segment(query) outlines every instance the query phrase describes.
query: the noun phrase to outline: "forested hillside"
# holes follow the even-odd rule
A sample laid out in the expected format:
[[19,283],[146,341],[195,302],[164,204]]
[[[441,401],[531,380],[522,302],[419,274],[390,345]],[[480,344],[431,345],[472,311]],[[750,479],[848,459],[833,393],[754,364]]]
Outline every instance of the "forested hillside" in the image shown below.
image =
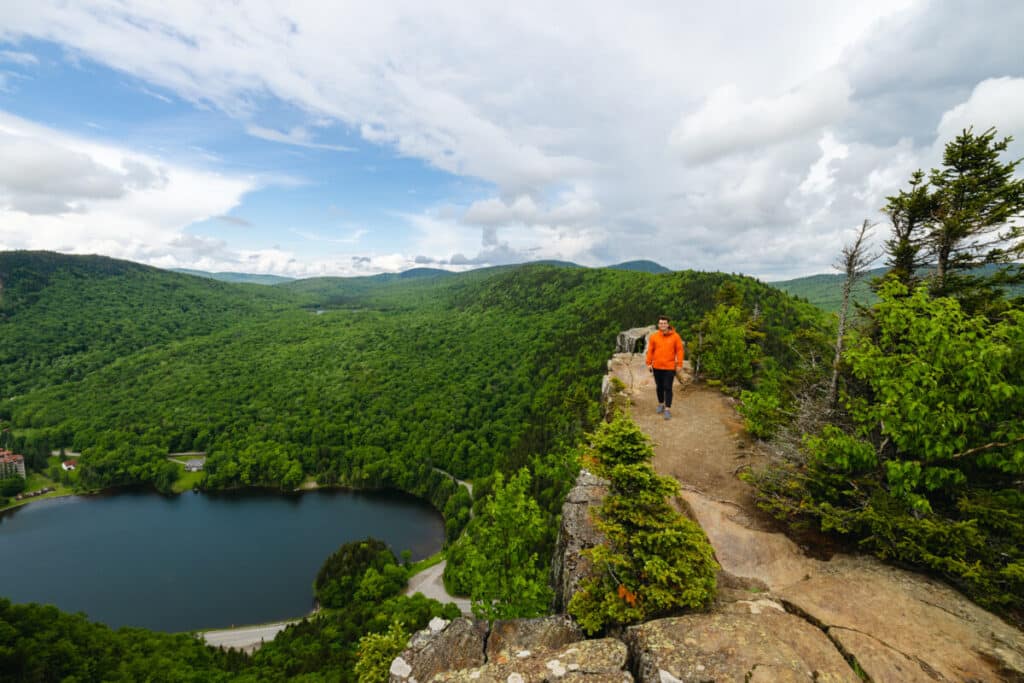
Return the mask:
[[211,280],[175,274],[158,269],[99,256],[67,256],[44,252],[0,252],[0,397],[7,398],[45,386],[83,379],[90,373],[140,349],[177,339],[206,334],[274,310],[299,307],[301,299],[287,292],[266,287],[230,285]]
[[[166,490],[175,478],[164,457],[169,450],[209,451],[205,486],[212,488],[265,485],[293,488],[308,474],[325,483],[399,487],[427,497],[449,514],[453,534],[465,519],[467,502],[448,501],[459,494],[449,479],[433,472],[436,467],[462,478],[483,478],[498,469],[508,470],[572,444],[595,421],[599,379],[617,331],[650,322],[667,310],[684,332],[701,320],[724,281],[734,282],[744,298],[761,309],[766,355],[785,365],[796,361],[792,330],[816,320],[813,311],[750,279],[689,272],[665,274],[541,266],[506,267],[455,275],[426,272],[418,276],[309,280],[272,287],[229,285],[112,261],[40,254],[5,254],[7,291],[4,323],[4,376],[21,378],[5,390],[0,419],[10,419],[15,434],[26,430],[83,453],[79,484],[92,488],[148,482]],[[50,347],[38,327],[72,336],[76,353]]]

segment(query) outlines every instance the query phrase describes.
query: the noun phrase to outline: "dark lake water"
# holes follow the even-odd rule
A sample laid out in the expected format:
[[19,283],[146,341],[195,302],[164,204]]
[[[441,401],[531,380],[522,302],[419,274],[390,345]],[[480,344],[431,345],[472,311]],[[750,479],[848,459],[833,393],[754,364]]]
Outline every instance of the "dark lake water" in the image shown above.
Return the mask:
[[444,535],[443,518],[427,504],[404,494],[337,491],[315,491],[291,496],[254,493],[211,495],[189,493],[168,498],[151,493],[129,492],[97,497],[74,497],[34,502],[0,516],[0,596],[19,602],[49,603],[69,612],[85,611],[89,618],[115,627],[128,625],[172,632],[274,621],[306,614],[312,608],[312,583],[323,560],[341,544],[371,536],[385,540],[397,554],[408,548],[416,560],[440,550]]

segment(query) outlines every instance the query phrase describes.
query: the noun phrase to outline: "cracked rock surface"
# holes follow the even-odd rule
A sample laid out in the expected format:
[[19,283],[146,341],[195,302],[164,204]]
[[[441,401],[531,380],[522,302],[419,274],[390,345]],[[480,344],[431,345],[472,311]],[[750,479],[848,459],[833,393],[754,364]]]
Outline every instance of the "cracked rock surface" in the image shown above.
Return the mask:
[[558,649],[541,652],[531,652],[504,662],[491,662],[476,668],[439,674],[434,680],[439,682],[520,683],[562,682],[613,683],[632,683],[634,677],[625,669],[628,655],[626,646],[621,640],[611,638],[575,642]]
[[859,679],[825,633],[805,620],[785,612],[780,604],[765,599],[732,603],[721,613],[697,614],[651,621],[628,629],[627,640],[633,653],[638,679],[641,683],[670,683],[674,681],[810,681],[859,683]]
[[391,663],[389,680],[393,683],[425,683],[441,672],[478,666],[484,663],[487,628],[486,622],[463,618],[448,622],[439,619],[431,622],[429,627],[413,635],[405,651]]
[[628,653],[625,643],[616,639],[583,640],[583,634],[573,622],[562,615],[535,619],[499,620],[488,631],[486,622],[462,618],[449,623],[441,620],[413,636],[406,650],[391,663],[390,683],[428,683],[432,681],[468,681],[512,683],[530,683],[544,681],[561,681],[567,683],[629,683],[634,679],[626,669]]
[[608,482],[591,474],[585,470],[581,470],[573,487],[568,493],[562,509],[562,517],[553,557],[551,574],[555,597],[553,606],[555,612],[564,612],[570,599],[590,570],[590,561],[581,552],[602,542],[602,536],[594,524],[591,514],[592,509],[600,505],[608,491]]

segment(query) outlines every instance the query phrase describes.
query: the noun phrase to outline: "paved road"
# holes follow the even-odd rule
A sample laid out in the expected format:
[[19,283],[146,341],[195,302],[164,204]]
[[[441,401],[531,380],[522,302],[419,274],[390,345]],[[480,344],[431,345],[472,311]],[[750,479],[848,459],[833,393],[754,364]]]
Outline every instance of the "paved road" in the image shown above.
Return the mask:
[[283,622],[247,627],[204,632],[199,635],[207,644],[216,647],[220,646],[242,650],[251,653],[258,649],[263,643],[273,640],[276,635],[290,625],[299,621],[292,620]]
[[446,564],[446,560],[432,566],[410,578],[405,594],[410,595],[420,592],[425,596],[443,603],[453,602],[457,605],[463,614],[471,615],[471,605],[468,599],[451,596],[445,589],[442,576]]
[[[198,635],[208,644],[215,647],[220,646],[242,650],[251,653],[258,649],[263,643],[273,640],[275,636],[289,625],[300,620],[290,620],[270,624],[209,631]],[[445,590],[442,575],[447,561],[443,561],[410,578],[405,594],[410,595],[419,592],[430,598],[446,603],[451,602],[456,604],[463,614],[471,615],[471,605],[469,600],[452,596]]]

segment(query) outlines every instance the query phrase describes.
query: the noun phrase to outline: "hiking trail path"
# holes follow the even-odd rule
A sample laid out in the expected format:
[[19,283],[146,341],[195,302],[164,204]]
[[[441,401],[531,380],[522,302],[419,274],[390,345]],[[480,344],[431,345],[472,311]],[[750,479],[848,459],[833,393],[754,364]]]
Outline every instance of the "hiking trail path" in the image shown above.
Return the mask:
[[776,522],[756,507],[753,488],[736,476],[745,468],[759,469],[768,463],[768,457],[745,432],[733,400],[707,385],[693,383],[688,361],[675,386],[670,421],[655,412],[657,403],[653,378],[645,366],[643,353],[616,353],[609,362],[609,375],[623,382],[633,419],[654,443],[653,465],[658,473],[678,479],[682,489],[678,503],[705,530],[721,566],[720,593],[751,604],[750,610],[777,609],[800,617],[823,632],[856,673],[872,681],[1024,681],[1024,633],[972,603],[945,583],[888,565],[870,556],[826,553],[811,540],[803,548],[780,531]]

